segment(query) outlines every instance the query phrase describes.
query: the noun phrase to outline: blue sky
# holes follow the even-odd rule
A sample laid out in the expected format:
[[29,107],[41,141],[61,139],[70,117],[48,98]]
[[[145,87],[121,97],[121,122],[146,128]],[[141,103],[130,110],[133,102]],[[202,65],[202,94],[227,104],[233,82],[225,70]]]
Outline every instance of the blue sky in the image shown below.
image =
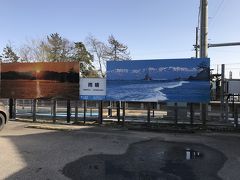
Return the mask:
[[[1,24],[0,33],[0,51],[9,41],[16,49],[21,45],[25,43],[29,39],[36,39],[44,37],[52,33],[58,32],[61,36],[73,41],[84,41],[87,36],[91,34],[105,42],[111,33],[120,41],[128,45],[133,59],[154,59],[189,58],[194,56],[193,45],[195,42],[195,28],[197,25],[199,0],[123,0],[119,1],[113,0],[16,0],[0,0],[0,20]],[[235,42],[240,41],[240,13],[239,9],[240,5],[240,0],[209,0],[209,43],[216,43]],[[236,47],[210,48],[208,53],[211,60],[212,67],[216,68],[216,64],[228,63],[227,70],[232,68],[236,77],[240,79],[240,46]]]

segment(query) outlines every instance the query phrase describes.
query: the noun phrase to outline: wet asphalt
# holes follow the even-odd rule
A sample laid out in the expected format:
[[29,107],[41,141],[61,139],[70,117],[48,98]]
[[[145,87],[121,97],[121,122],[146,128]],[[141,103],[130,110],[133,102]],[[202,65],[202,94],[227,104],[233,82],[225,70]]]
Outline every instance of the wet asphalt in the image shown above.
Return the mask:
[[127,152],[121,155],[109,155],[103,154],[86,156],[79,159],[66,165],[63,170],[64,175],[75,180],[79,179],[86,180],[96,179],[103,180],[120,180],[124,179],[129,180],[137,180],[141,179],[156,180],[177,180],[181,179],[186,180],[196,180],[201,179],[208,180],[221,180],[217,173],[226,161],[224,154],[212,148],[202,145],[197,144],[168,142],[152,139],[152,140],[135,143],[130,146],[127,150]]

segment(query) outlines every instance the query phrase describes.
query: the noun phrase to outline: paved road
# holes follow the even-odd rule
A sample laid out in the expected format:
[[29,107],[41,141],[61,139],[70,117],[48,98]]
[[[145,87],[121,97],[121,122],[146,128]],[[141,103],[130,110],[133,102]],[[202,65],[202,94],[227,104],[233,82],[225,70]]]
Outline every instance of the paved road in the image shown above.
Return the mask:
[[156,179],[215,179],[238,180],[240,176],[240,135],[236,134],[171,134],[129,131],[120,129],[114,129],[102,127],[78,127],[70,131],[62,131],[26,128],[30,123],[14,122],[9,122],[3,131],[0,132],[0,179],[70,179]]

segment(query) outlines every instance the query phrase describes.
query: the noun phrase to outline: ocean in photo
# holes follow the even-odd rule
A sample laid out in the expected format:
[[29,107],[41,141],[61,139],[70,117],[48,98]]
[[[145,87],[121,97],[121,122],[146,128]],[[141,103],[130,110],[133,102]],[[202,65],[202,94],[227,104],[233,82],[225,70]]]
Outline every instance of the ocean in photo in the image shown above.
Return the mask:
[[160,101],[175,102],[208,102],[210,99],[210,85],[209,81],[169,81],[153,80],[149,81],[141,80],[130,81],[122,80],[107,80],[107,100],[133,101],[154,102]]
[[0,97],[3,98],[27,99],[43,98],[48,99],[54,98],[63,99],[78,99],[79,97],[79,84],[77,83],[62,82],[47,80],[1,80],[1,86]]

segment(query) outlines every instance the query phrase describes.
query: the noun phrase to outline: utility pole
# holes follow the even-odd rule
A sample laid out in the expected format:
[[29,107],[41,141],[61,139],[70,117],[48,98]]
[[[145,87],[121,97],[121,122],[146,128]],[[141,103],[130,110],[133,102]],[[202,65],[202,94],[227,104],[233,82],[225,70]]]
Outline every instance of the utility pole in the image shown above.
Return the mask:
[[[200,56],[201,58],[205,58],[208,57],[208,0],[201,0],[201,15],[200,26],[201,24],[200,31]],[[201,119],[204,126],[206,124],[207,116],[207,104],[202,104],[200,105],[201,109]]]
[[201,24],[200,31],[200,57],[203,58],[209,57],[208,56],[208,0],[201,0],[201,19],[200,26]]
[[223,122],[224,118],[224,113],[225,115],[224,111],[225,113],[224,100],[224,85],[225,71],[225,64],[222,64],[221,69],[221,84],[220,97],[221,107],[220,105],[221,109],[221,119]]
[[200,28],[196,27],[196,39],[195,52],[195,57],[198,58],[198,52],[199,46],[198,42],[199,38],[198,40],[198,33],[199,29]]
[[[208,48],[213,47],[218,47],[235,46],[239,46],[240,44],[240,42],[219,43],[217,44],[208,44],[208,0],[200,0],[201,6],[200,4],[201,9],[200,26],[200,44],[199,46],[197,41],[198,37],[198,34],[196,34],[196,45],[194,45],[196,49],[196,57],[198,57],[198,48],[200,48],[200,57],[203,58],[208,57]],[[225,67],[226,66],[222,65],[221,82],[221,106],[221,119],[224,119],[224,79]],[[207,104],[201,104],[201,119],[204,125],[206,123],[207,115]],[[218,72],[218,66],[217,68],[217,74]]]

